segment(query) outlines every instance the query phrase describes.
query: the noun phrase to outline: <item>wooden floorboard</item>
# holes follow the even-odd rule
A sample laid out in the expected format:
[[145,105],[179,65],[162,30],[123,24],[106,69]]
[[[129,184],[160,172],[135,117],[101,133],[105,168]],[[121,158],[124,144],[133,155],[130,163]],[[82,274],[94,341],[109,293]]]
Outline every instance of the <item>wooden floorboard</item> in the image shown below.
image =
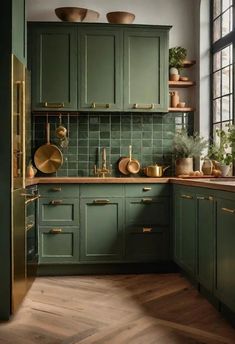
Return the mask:
[[185,278],[178,274],[169,274],[115,275],[100,276],[44,277],[37,278],[18,312],[9,322],[0,324],[0,344],[153,344],[235,344],[235,330],[230,325]]

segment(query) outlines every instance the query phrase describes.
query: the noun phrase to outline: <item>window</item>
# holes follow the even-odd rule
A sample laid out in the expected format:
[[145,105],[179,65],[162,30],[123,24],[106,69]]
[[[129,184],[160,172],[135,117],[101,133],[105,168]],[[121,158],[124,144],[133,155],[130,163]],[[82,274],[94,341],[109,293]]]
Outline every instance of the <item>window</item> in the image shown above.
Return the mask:
[[212,3],[212,75],[212,111],[213,115],[212,122],[212,135],[214,140],[216,139],[215,130],[226,128],[227,123],[228,124],[234,123],[234,110],[233,106],[234,102],[234,43],[235,39],[234,24],[234,5],[233,0],[213,0]]

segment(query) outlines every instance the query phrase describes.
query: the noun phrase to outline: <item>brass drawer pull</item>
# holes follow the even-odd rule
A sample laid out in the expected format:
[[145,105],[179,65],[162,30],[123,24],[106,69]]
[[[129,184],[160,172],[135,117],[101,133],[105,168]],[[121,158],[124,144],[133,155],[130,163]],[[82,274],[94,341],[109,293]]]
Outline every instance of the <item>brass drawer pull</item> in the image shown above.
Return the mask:
[[144,186],[143,191],[149,191],[153,189],[150,187],[145,187]]
[[144,204],[148,204],[152,203],[152,198],[143,198],[142,201]]
[[143,233],[148,233],[152,232],[153,228],[151,227],[143,227]]
[[104,108],[108,109],[111,108],[111,104],[108,103],[104,104],[97,104],[96,102],[92,102],[91,107],[91,108],[95,109],[96,108]]
[[187,195],[183,195],[185,194],[181,195],[181,198],[186,199],[193,199],[193,196]]
[[62,229],[60,228],[54,228],[50,230],[50,233],[53,234],[57,234],[62,233]]
[[141,104],[143,105],[139,104],[135,103],[134,105],[133,103],[133,109],[154,109],[154,105],[153,103],[151,104]]
[[52,200],[52,202],[51,200],[49,204],[54,205],[59,205],[63,204],[63,201],[61,200]]
[[197,199],[200,200],[205,200],[212,201],[215,199],[211,196],[207,197],[198,196]]
[[60,192],[62,190],[61,187],[54,187],[50,189],[52,190],[50,191],[56,192]]
[[93,200],[93,204],[109,204],[110,202],[110,200],[106,199],[95,199],[97,200]]
[[235,209],[231,209],[223,207],[223,208],[220,209],[223,211],[231,214],[235,214]]
[[26,232],[27,231],[34,227],[34,223],[32,222],[31,222],[27,224],[25,230],[26,228]]
[[47,108],[64,108],[65,104],[64,106],[64,102],[60,103],[51,103],[45,102],[43,106]]

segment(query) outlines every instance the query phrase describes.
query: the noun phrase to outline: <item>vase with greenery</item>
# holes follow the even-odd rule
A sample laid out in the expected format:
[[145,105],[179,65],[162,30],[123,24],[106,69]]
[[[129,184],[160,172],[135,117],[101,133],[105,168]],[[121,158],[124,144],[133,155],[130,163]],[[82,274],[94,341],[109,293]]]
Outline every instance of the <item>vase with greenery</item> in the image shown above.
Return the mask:
[[216,129],[217,142],[214,143],[210,145],[208,153],[208,157],[216,161],[222,173],[222,176],[226,177],[231,169],[232,164],[235,160],[235,125],[226,125],[225,128],[221,129]]
[[193,170],[193,159],[201,156],[202,152],[209,146],[207,140],[195,133],[189,136],[186,130],[181,130],[175,134],[173,141],[173,153],[175,157],[175,168],[176,176],[181,175],[186,175],[190,174]]
[[183,66],[184,61],[187,55],[187,51],[185,48],[178,46],[179,47],[174,47],[169,49],[169,64],[170,80],[174,81],[178,81],[179,79],[179,71]]

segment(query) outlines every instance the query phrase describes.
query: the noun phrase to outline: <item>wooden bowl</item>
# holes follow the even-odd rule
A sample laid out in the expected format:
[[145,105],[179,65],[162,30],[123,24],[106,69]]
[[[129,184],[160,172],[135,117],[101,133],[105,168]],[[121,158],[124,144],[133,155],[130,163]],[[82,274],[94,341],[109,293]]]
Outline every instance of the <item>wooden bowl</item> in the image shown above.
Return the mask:
[[106,14],[107,19],[109,23],[114,24],[130,24],[134,21],[135,17],[136,16],[132,13],[120,11],[116,11],[114,12],[110,12]]
[[55,13],[60,20],[69,22],[73,22],[92,21],[96,21],[99,17],[99,13],[95,11],[84,8],[74,7],[60,7],[55,9]]

